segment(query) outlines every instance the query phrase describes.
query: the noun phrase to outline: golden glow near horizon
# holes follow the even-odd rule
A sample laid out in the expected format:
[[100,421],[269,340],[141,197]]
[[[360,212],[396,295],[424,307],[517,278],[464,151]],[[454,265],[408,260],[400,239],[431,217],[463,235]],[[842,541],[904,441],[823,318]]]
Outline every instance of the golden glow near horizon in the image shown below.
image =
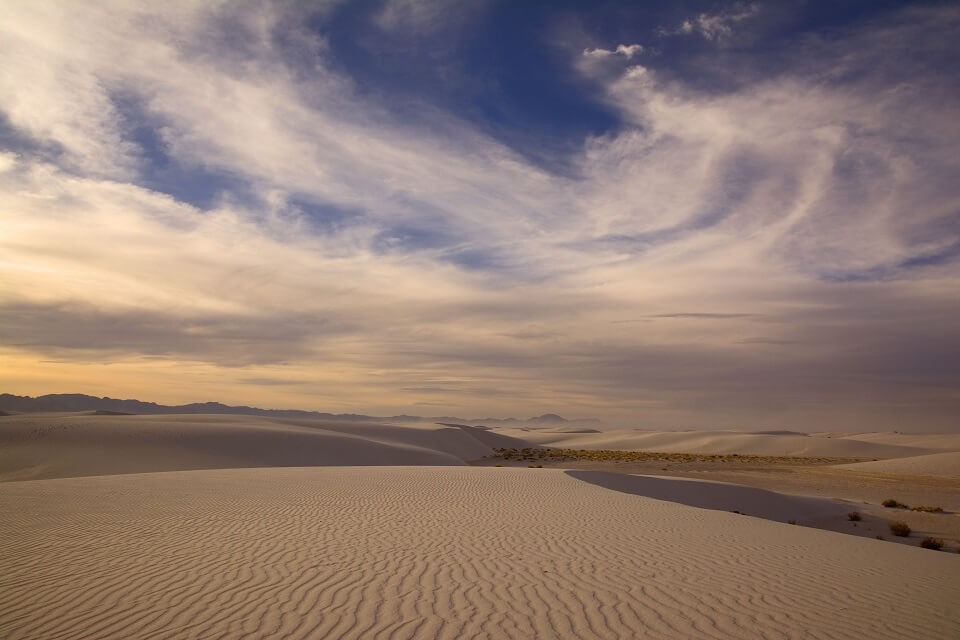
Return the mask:
[[[176,404],[201,401],[385,415],[529,416],[548,411],[638,426],[953,429],[960,411],[960,345],[960,270],[957,265],[957,90],[929,78],[904,79],[908,92],[868,74],[826,83],[835,61],[897,31],[944,34],[958,18],[954,6],[910,12],[786,59],[784,72],[712,94],[671,78],[635,45],[573,46],[567,59],[570,78],[588,79],[620,124],[607,135],[588,138],[559,171],[535,162],[462,117],[430,111],[429,123],[392,111],[390,102],[362,91],[325,54],[330,43],[291,22],[288,7],[23,2],[8,4],[0,29],[0,108],[20,143],[0,152],[0,391],[30,395],[72,391]],[[308,84],[270,33],[291,28],[288,46],[305,48],[314,64]],[[242,25],[249,36],[242,53],[214,33],[225,23]],[[874,59],[866,54],[847,62],[874,70]]]

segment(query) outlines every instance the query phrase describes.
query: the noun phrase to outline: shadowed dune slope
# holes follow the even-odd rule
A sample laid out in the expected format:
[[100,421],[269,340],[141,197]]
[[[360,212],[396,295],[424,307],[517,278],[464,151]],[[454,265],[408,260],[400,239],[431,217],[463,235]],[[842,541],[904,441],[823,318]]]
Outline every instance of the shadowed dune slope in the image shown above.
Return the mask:
[[849,504],[823,498],[795,496],[757,488],[727,483],[701,480],[643,475],[632,475],[612,472],[571,470],[565,472],[571,477],[615,491],[678,503],[699,508],[726,511],[736,511],[742,514],[782,522],[814,519],[845,515],[851,510]]
[[235,415],[166,415],[114,416],[29,414],[0,418],[0,481],[199,469],[296,466],[357,465],[459,465],[491,453],[491,442],[503,443],[495,446],[528,446],[525,442],[477,430],[432,425],[406,426],[299,419],[280,419]]
[[452,467],[362,467],[210,470],[17,482],[0,485],[0,601],[0,637],[7,639],[339,638],[392,639],[530,638],[735,640],[748,638],[887,639],[938,640],[960,637],[960,555],[935,552],[655,500],[599,486],[595,476],[583,481],[559,470]]

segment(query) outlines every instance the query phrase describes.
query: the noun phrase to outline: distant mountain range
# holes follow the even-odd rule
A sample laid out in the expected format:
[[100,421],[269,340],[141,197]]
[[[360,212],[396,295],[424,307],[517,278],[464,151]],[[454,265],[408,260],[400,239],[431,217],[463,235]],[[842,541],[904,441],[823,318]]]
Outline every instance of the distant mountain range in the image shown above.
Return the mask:
[[430,417],[400,415],[380,417],[355,414],[337,414],[299,410],[264,409],[246,406],[231,406],[216,402],[208,402],[171,406],[131,399],[118,399],[80,394],[51,394],[35,397],[13,395],[0,393],[0,415],[25,412],[77,412],[86,411],[121,414],[233,414],[279,417],[314,418],[345,421],[368,422],[421,422],[476,423],[487,425],[549,426],[599,424],[597,419],[568,420],[556,414],[549,413],[523,420],[512,418],[501,419],[493,418],[467,419],[450,416]]

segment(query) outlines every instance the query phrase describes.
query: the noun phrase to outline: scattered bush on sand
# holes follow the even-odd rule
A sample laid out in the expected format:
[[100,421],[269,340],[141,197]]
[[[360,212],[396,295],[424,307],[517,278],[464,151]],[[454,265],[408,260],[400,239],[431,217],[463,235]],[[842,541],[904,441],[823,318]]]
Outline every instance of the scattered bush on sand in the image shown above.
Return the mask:
[[851,512],[847,514],[850,521],[858,522],[856,521],[861,521],[861,516],[859,512]]
[[936,550],[940,550],[944,545],[944,541],[940,539],[929,536],[926,536],[922,541],[920,546],[924,548]]
[[912,511],[924,512],[933,513],[944,513],[944,509],[939,506],[918,505],[911,508]]
[[895,521],[890,523],[889,527],[892,534],[896,536],[904,537],[908,537],[912,531],[910,527],[904,522],[900,521]]
[[734,463],[835,464],[841,460],[853,462],[862,461],[862,458],[842,458],[746,455],[742,454],[698,454],[626,450],[553,449],[538,447],[512,448],[497,447],[493,449],[493,457],[500,457],[507,460],[533,461],[545,460],[558,462],[576,460],[595,462],[615,462],[708,463]]
[[909,508],[908,505],[901,503],[896,500],[891,498],[891,499],[884,500],[881,504],[887,508],[905,508],[903,509]]

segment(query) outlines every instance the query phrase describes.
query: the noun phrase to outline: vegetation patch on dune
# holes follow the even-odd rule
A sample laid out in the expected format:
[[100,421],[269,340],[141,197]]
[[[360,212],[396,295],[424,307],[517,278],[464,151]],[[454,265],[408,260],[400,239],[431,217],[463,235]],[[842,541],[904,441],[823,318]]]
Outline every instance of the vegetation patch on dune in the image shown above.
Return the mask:
[[735,463],[826,464],[836,463],[840,458],[788,456],[771,456],[761,455],[680,453],[628,450],[545,448],[494,448],[494,456],[505,460],[528,461],[554,461],[638,462],[655,461],[677,463],[710,462]]
[[912,512],[913,511],[932,513],[945,513],[944,509],[939,506],[918,505],[911,508]]
[[920,546],[924,548],[936,550],[940,550],[944,545],[944,541],[941,539],[929,536],[926,536],[922,541]]

